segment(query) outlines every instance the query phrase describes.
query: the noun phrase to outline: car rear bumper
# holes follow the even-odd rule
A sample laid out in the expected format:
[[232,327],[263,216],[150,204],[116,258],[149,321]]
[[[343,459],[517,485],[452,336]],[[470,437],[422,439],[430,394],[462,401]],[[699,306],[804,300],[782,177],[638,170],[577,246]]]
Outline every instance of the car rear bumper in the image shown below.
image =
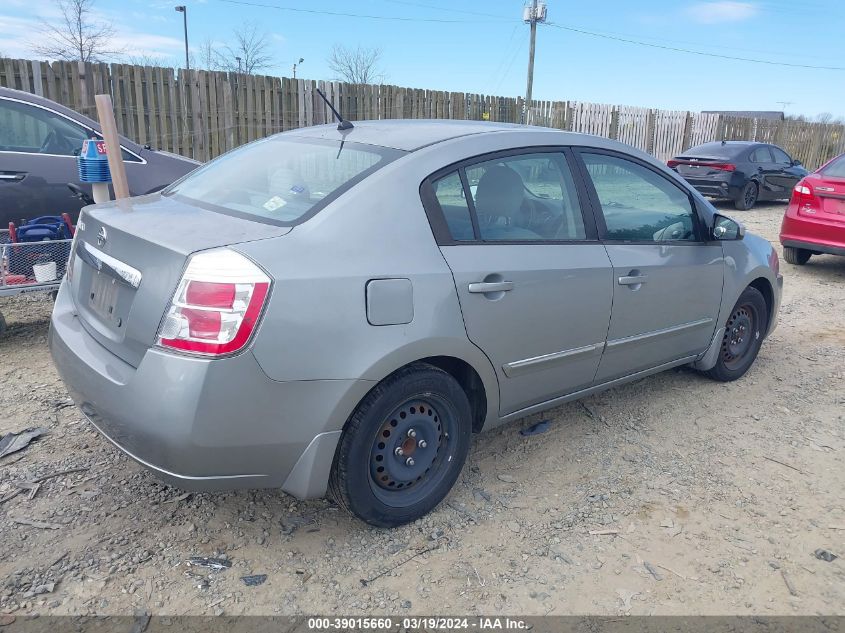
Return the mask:
[[50,329],[49,343],[54,362],[73,399],[93,425],[115,445],[171,485],[191,490],[280,487],[295,496],[310,497],[324,495],[335,447],[346,418],[374,383],[356,380],[274,381],[267,377],[250,352],[226,359],[208,360],[176,355],[151,347],[136,368],[122,361],[90,336],[77,318],[67,288],[63,285],[57,298]]
[[826,220],[823,216],[811,218],[789,209],[783,220],[780,236],[780,241],[783,246],[805,249],[822,254],[845,255],[845,222],[841,222]]

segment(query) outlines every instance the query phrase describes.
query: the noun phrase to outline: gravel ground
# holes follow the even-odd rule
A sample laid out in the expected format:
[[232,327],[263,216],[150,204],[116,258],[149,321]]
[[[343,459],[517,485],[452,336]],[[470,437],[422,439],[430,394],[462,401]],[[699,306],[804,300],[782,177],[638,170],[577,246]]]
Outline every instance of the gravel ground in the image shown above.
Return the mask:
[[[453,492],[435,512],[414,524],[390,531],[370,528],[342,514],[328,501],[301,502],[275,491],[187,495],[158,481],[99,436],[70,404],[50,360],[46,342],[51,303],[45,297],[26,296],[0,300],[10,327],[0,346],[0,432],[45,425],[50,432],[23,451],[0,460],[0,500],[19,489],[16,484],[69,469],[85,470],[44,480],[32,499],[28,491],[0,503],[0,614],[131,614],[142,608],[156,614],[498,614],[845,614],[845,397],[842,386],[845,375],[845,258],[819,257],[801,269],[781,262],[786,281],[779,327],[763,347],[756,365],[740,382],[718,385],[685,368],[654,376],[476,437],[467,465]],[[783,205],[764,205],[750,212],[732,212],[753,230],[776,242]],[[185,564],[192,555],[225,558],[232,566],[217,572]],[[523,438],[517,431],[542,419],[553,420],[549,433]],[[263,584],[247,587],[242,576],[267,574]],[[841,557],[829,563],[813,555],[820,547]]]

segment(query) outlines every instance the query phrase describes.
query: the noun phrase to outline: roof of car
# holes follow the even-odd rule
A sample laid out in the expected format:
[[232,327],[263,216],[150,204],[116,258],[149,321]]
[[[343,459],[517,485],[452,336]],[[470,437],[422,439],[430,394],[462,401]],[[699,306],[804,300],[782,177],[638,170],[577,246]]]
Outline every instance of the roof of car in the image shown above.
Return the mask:
[[286,134],[295,136],[339,140],[344,139],[348,141],[381,146],[406,151],[413,151],[426,146],[463,136],[507,132],[547,132],[555,131],[547,128],[505,123],[440,119],[399,119],[395,120],[376,120],[356,121],[352,130],[340,132],[336,123],[292,130]]

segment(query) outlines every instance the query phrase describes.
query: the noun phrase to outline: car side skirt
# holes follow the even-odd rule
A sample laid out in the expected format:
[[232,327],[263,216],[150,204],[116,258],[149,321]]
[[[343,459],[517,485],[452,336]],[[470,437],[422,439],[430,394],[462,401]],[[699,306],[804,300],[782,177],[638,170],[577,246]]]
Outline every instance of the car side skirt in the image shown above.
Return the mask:
[[623,384],[682,365],[696,361],[701,356],[698,354],[685,357],[603,383],[519,410],[502,417],[500,422],[505,423],[539,412],[550,409],[570,401],[576,400]]

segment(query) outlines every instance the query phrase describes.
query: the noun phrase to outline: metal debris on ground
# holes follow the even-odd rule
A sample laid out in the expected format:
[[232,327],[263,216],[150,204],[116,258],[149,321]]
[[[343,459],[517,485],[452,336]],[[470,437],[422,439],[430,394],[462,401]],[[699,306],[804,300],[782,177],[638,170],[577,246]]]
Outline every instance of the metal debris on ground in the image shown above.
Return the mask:
[[525,436],[531,436],[540,434],[544,433],[549,430],[551,424],[551,420],[543,420],[539,422],[526,428],[520,430],[520,435]]
[[439,545],[433,547],[429,547],[411,554],[392,566],[383,568],[375,575],[367,579],[360,579],[361,584],[365,587],[374,581],[388,574],[403,565],[418,557],[435,550],[439,549]]
[[256,575],[250,575],[241,577],[241,579],[246,586],[257,586],[263,584],[268,578],[267,574],[258,574]]
[[191,557],[186,561],[189,566],[196,566],[205,567],[217,571],[230,568],[232,565],[231,561],[226,559],[210,557]]
[[0,437],[0,458],[24,449],[34,440],[49,432],[48,428],[42,427],[29,428],[17,433],[10,432]]
[[821,548],[814,550],[814,556],[818,559],[827,562],[832,562],[839,557],[828,550]]
[[589,530],[589,535],[619,535],[619,529],[602,529],[600,530]]
[[61,524],[51,523],[35,520],[24,518],[12,518],[13,522],[18,524],[25,525],[41,529],[46,529],[55,530],[59,529],[63,527]]

